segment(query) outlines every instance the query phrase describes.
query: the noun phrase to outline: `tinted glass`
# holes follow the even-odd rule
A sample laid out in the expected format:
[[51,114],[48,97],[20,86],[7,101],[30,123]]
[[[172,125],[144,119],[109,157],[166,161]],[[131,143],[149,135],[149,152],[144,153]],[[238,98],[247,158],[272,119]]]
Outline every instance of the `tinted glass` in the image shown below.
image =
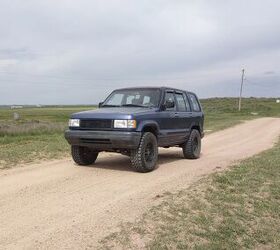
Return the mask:
[[165,109],[170,111],[172,110],[175,110],[176,109],[176,105],[175,101],[174,94],[170,92],[166,92],[165,97],[165,103],[167,99],[168,100],[172,100],[174,102],[175,106],[172,108]]
[[200,107],[197,99],[195,95],[191,94],[189,94],[190,100],[192,105],[193,111],[199,112],[200,111]]
[[116,94],[112,96],[109,100],[107,100],[106,104],[108,105],[112,105],[116,106],[114,105],[119,105],[119,103],[121,103],[124,96],[124,94],[118,93],[117,93]]
[[186,95],[187,94],[184,94],[184,98],[186,105],[187,112],[190,112],[191,111],[190,104]]
[[176,97],[178,107],[178,111],[187,111],[186,108],[186,104],[184,99],[183,94],[176,93],[175,95]]
[[139,106],[150,107],[154,107],[159,105],[160,94],[160,90],[158,89],[128,89],[124,90],[117,90],[112,93],[105,101],[102,106]]

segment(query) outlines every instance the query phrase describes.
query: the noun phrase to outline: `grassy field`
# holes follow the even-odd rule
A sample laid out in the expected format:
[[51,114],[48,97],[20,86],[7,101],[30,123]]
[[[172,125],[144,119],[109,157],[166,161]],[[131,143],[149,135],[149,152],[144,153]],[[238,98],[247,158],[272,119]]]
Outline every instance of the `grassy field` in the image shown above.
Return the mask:
[[167,193],[160,204],[153,207],[138,220],[133,223],[127,223],[120,226],[119,231],[108,236],[100,242],[103,249],[181,249],[280,249],[280,142],[274,148],[252,158],[248,159],[224,172],[214,174],[206,178],[187,189],[172,194]]
[[[0,109],[0,169],[16,166],[30,162],[34,162],[46,159],[56,159],[61,158],[67,155],[69,151],[69,146],[65,140],[63,132],[67,126],[69,117],[72,113],[95,108],[96,107],[88,107],[80,106],[78,107],[52,107],[34,108],[12,109]],[[20,116],[18,120],[13,120],[14,113],[16,113]]]
[[[93,106],[71,106],[57,107],[52,107],[30,108],[16,109],[0,108],[0,168],[4,168],[16,166],[26,163],[48,159],[60,158],[69,154],[69,146],[64,139],[63,132],[67,125],[68,119],[71,113],[96,108]],[[237,112],[237,99],[231,98],[215,98],[211,99],[202,100],[202,104],[205,112],[205,129],[209,132],[219,130],[239,123],[245,120],[252,119],[263,116],[280,116],[280,104],[275,103],[275,99],[258,99],[252,98],[244,99],[242,112]],[[14,113],[19,114],[19,120],[14,120]]]
[[245,120],[254,119],[260,117],[268,116],[275,117],[280,117],[280,104],[275,102],[277,100],[270,98],[247,98],[243,99],[242,104],[242,109],[240,113],[237,109],[238,107],[238,100],[235,98],[213,98],[201,100],[202,105],[205,113],[205,129],[215,131],[223,129],[237,124]]

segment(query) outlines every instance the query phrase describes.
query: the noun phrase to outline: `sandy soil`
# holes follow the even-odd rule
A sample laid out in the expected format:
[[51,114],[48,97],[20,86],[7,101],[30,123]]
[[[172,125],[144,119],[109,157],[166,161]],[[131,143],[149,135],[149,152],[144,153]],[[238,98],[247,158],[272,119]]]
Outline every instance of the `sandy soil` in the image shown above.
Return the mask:
[[206,136],[203,140],[203,152],[201,158],[197,160],[186,160],[182,158],[182,153],[179,148],[165,149],[160,150],[158,169],[153,172],[145,174],[135,173],[130,169],[129,158],[121,155],[104,153],[100,155],[95,165],[88,167],[81,167],[75,166],[70,158],[56,161],[51,161],[26,167],[0,171],[0,249],[34,249],[38,248],[49,249],[59,249],[63,248],[82,249],[95,247],[99,239],[115,229],[120,222],[133,220],[151,206],[159,201],[157,197],[167,191],[174,191],[188,186],[202,177],[215,171],[219,171],[236,161],[249,157],[273,146],[280,134],[280,119],[274,118],[261,118]]

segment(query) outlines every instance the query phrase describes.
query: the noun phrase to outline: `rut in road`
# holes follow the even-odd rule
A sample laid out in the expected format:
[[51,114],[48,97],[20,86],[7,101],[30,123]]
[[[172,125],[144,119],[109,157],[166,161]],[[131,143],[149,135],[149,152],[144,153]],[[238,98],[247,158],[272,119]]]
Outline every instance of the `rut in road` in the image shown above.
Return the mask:
[[98,240],[116,228],[121,221],[133,220],[156,202],[155,196],[166,191],[175,191],[188,186],[203,176],[226,167],[236,161],[249,157],[273,146],[280,134],[280,119],[274,118],[261,118],[218,132],[206,136],[203,140],[202,157],[197,160],[186,160],[182,158],[182,151],[178,148],[160,150],[159,167],[153,172],[144,174],[133,172],[130,167],[129,158],[118,155],[105,153],[100,156],[95,165],[88,167],[79,167],[74,165],[71,159],[54,161],[8,170],[0,171],[0,249],[68,248],[79,249],[96,246]]

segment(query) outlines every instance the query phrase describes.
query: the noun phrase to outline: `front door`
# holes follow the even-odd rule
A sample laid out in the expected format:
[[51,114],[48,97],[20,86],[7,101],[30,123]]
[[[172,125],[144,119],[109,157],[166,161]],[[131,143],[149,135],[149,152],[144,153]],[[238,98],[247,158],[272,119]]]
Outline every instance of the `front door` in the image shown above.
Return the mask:
[[175,144],[178,140],[178,133],[180,133],[180,129],[178,127],[179,118],[177,110],[177,103],[176,103],[174,91],[165,91],[164,103],[166,103],[166,100],[171,100],[174,102],[175,106],[171,108],[167,108],[163,111],[160,112],[160,120],[159,124],[161,133],[159,136],[159,145],[162,146],[166,145]]

